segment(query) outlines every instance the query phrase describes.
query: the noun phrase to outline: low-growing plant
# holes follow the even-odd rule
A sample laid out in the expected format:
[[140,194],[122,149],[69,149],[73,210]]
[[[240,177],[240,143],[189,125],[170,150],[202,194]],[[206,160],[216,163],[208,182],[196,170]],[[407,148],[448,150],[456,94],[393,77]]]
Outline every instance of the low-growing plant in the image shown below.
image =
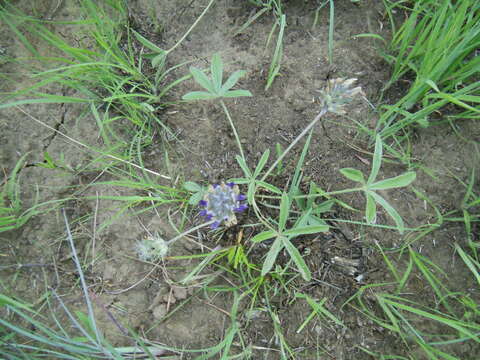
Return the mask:
[[[358,309],[378,325],[400,336],[407,349],[413,350],[414,345],[429,359],[459,359],[456,345],[469,343],[478,348],[480,341],[479,303],[465,291],[451,291],[445,283],[449,276],[444,270],[429,259],[410,248],[409,253],[409,263],[404,273],[400,274],[396,268],[389,266],[395,280],[394,282],[371,284],[364,286],[350,299],[346,303]],[[407,287],[410,279],[416,277],[422,278],[427,286],[421,291],[425,294],[433,292],[436,302],[436,306],[428,306],[419,300],[408,295]],[[478,285],[479,279],[480,263],[455,243],[455,249],[464,263],[458,266],[465,266],[472,274]],[[375,297],[378,307],[373,308],[367,304],[364,298],[365,292]],[[397,289],[394,294],[386,289],[396,285]],[[389,258],[384,254],[386,262],[391,265]],[[429,329],[441,329],[441,332],[433,332]],[[381,358],[381,354],[371,354],[376,357]],[[359,305],[353,305],[353,300]],[[365,352],[369,350],[362,348]]]
[[[151,143],[154,132],[156,128],[172,137],[176,137],[158,115],[158,111],[167,105],[164,96],[172,87],[186,79],[182,78],[170,82],[166,82],[166,76],[183,63],[168,69],[165,65],[166,56],[177,47],[182,40],[170,49],[163,50],[134,31],[128,23],[128,11],[124,2],[117,0],[98,3],[90,0],[80,2],[82,19],[70,22],[89,39],[74,45],[65,37],[49,29],[43,21],[24,14],[12,5],[6,4],[0,6],[0,17],[20,39],[33,57],[15,60],[28,71],[36,82],[32,85],[17,91],[2,94],[0,108],[15,107],[31,104],[87,104],[98,126],[98,131],[109,154],[124,159],[131,159],[138,156],[137,147],[132,145],[132,138],[141,141],[140,150]],[[47,55],[29,40],[30,35],[39,40],[41,45],[52,49],[52,53]],[[65,90],[62,95],[50,94],[46,87],[60,84]],[[14,76],[8,75],[6,81],[16,81]],[[143,47],[142,51],[138,54],[137,47]],[[46,64],[51,67],[45,71]],[[196,22],[183,38],[191,31]]]
[[[313,132],[313,127],[329,112],[343,114],[345,105],[361,92],[361,87],[351,88],[356,79],[345,80],[341,79],[330,80],[321,92],[321,107],[317,116],[278,157],[266,171],[263,171],[270,157],[269,149],[265,150],[254,170],[249,169],[236,128],[225,103],[222,98],[240,96],[252,96],[247,90],[230,90],[244,72],[235,71],[223,85],[223,65],[219,56],[214,54],[211,69],[211,79],[195,67],[190,68],[193,78],[208,92],[200,91],[191,92],[183,96],[184,100],[219,99],[236,139],[240,153],[237,157],[237,161],[243,172],[243,177],[231,179],[232,184],[248,185],[246,199],[264,230],[258,232],[251,240],[252,244],[274,239],[263,262],[261,276],[267,275],[275,265],[278,255],[285,249],[306,281],[311,278],[310,271],[294,243],[300,236],[327,231],[330,227],[318,216],[330,206],[332,196],[343,193],[364,192],[366,197],[366,219],[369,224],[375,223],[376,213],[376,204],[381,205],[395,221],[400,232],[404,232],[404,225],[399,213],[376,191],[408,186],[415,178],[415,173],[409,172],[387,180],[376,181],[380,168],[382,156],[382,143],[380,137],[377,137],[371,172],[367,181],[358,169],[342,169],[341,173],[349,179],[360,183],[360,187],[335,191],[325,192],[312,183],[309,194],[303,194],[301,189],[302,169]],[[281,189],[266,180],[297,143],[307,134],[309,134],[288,189]],[[190,183],[186,186],[194,190],[190,203],[199,202],[199,195],[202,191],[199,185]],[[263,213],[267,208],[270,213],[274,211],[276,215],[267,215]],[[266,196],[260,193],[266,191],[275,194]],[[231,225],[227,220],[225,226]],[[269,203],[263,202],[268,199]],[[222,200],[227,207],[226,201]]]

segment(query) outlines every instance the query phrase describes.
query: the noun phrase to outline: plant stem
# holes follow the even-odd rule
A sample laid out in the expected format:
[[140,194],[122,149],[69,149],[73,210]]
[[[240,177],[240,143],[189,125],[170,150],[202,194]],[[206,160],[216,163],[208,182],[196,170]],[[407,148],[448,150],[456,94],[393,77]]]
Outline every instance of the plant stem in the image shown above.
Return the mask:
[[169,245],[173,243],[179,239],[189,234],[206,226],[208,226],[214,223],[216,221],[214,220],[210,220],[209,222],[203,223],[184,232],[178,235],[172,239],[166,242],[167,245]]
[[283,159],[292,148],[307,134],[320,119],[323,115],[327,113],[327,109],[323,108],[320,112],[314,119],[294,140],[284,151],[277,159],[267,171],[263,176],[260,181],[264,181],[268,176]]
[[[320,193],[316,194],[302,195],[292,196],[292,199],[305,199],[318,197],[322,197],[336,195],[340,194],[356,192],[360,191],[364,191],[365,189],[361,187],[357,187],[357,188],[346,189],[329,192]],[[263,199],[281,199],[281,196],[271,195],[261,195],[259,196]]]
[[246,162],[246,160],[240,140],[237,132],[232,119],[226,106],[222,99],[221,101],[220,99],[220,104],[221,104],[224,111],[228,119],[233,132],[237,142],[237,144],[239,148],[242,159]]

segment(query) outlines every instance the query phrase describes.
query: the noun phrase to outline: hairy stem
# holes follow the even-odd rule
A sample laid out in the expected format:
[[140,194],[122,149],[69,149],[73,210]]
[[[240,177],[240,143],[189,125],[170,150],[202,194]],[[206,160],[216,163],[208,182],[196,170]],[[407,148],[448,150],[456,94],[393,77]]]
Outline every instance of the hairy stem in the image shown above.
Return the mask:
[[210,225],[214,223],[215,221],[216,220],[212,220],[205,223],[203,223],[188,230],[178,235],[172,239],[166,242],[167,245],[169,245],[173,243],[179,239],[189,234],[202,228]]
[[306,135],[321,118],[326,112],[327,114],[327,109],[323,108],[320,112],[309,125],[305,128],[283,152],[272,165],[263,176],[260,181],[265,181],[265,180],[276,167],[283,159],[294,146]]
[[224,111],[228,119],[238,145],[242,159],[246,162],[246,160],[240,140],[237,132],[232,119],[226,106],[222,99],[221,101],[220,99],[220,104],[221,104]]

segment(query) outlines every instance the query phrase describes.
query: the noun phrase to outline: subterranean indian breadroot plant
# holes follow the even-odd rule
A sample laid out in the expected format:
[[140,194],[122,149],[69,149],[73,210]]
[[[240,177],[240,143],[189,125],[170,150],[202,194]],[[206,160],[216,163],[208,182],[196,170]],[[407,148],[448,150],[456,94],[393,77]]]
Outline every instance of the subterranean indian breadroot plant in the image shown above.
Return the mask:
[[[254,170],[250,169],[233,120],[223,99],[242,96],[253,96],[248,90],[231,90],[245,72],[236,70],[223,84],[223,64],[219,55],[215,54],[212,59],[209,78],[203,71],[194,67],[190,69],[193,78],[205,91],[192,91],[183,96],[183,100],[215,100],[219,101],[233,131],[239,152],[236,158],[244,177],[232,179],[228,182],[208,186],[207,188],[193,182],[186,182],[183,187],[192,193],[189,204],[201,207],[200,215],[207,221],[180,234],[171,240],[165,241],[157,234],[146,239],[137,246],[141,259],[153,260],[165,257],[171,244],[186,235],[206,226],[216,229],[223,225],[227,227],[237,224],[236,213],[246,210],[248,205],[258,220],[255,226],[256,232],[251,239],[251,244],[259,243],[267,240],[272,241],[262,267],[261,275],[265,275],[272,270],[281,251],[285,249],[305,280],[309,280],[312,276],[302,256],[295,245],[300,236],[328,231],[330,226],[322,219],[321,214],[328,211],[336,200],[332,196],[345,193],[364,192],[366,199],[365,217],[369,225],[376,224],[377,205],[383,208],[395,222],[397,231],[403,232],[405,228],[402,218],[397,212],[378,191],[407,186],[415,179],[415,172],[407,172],[399,176],[383,180],[377,180],[382,158],[382,142],[380,138],[376,139],[371,171],[367,179],[360,170],[351,168],[341,169],[341,174],[360,185],[355,188],[326,192],[319,188],[315,183],[311,183],[307,195],[302,192],[302,168],[311,140],[313,128],[327,113],[346,114],[345,106],[358,96],[365,96],[360,86],[354,86],[357,79],[353,78],[348,79],[340,78],[329,80],[324,89],[320,90],[320,108],[318,114],[284,150],[277,153],[277,157],[266,171],[263,171],[270,157],[270,149],[265,150]],[[308,135],[308,137],[292,178],[283,190],[268,182],[268,178],[282,167],[282,161],[298,142]],[[240,194],[239,185],[247,185],[246,195]],[[264,190],[274,195],[265,195]]]

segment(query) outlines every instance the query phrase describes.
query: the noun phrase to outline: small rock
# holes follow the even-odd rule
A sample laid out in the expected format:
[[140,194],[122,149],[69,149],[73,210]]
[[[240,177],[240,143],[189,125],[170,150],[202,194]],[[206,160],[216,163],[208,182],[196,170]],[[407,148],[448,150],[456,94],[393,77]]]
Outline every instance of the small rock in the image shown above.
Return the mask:
[[153,311],[153,315],[156,320],[159,320],[163,318],[167,313],[167,308],[166,304],[161,304],[156,307],[155,307]]
[[187,298],[187,289],[183,287],[179,287],[176,286],[172,287],[173,293],[175,298],[179,300],[182,300]]
[[168,288],[165,286],[164,286],[159,289],[150,306],[149,309],[150,310],[154,309],[156,306],[163,302],[163,300],[164,296],[168,296]]

